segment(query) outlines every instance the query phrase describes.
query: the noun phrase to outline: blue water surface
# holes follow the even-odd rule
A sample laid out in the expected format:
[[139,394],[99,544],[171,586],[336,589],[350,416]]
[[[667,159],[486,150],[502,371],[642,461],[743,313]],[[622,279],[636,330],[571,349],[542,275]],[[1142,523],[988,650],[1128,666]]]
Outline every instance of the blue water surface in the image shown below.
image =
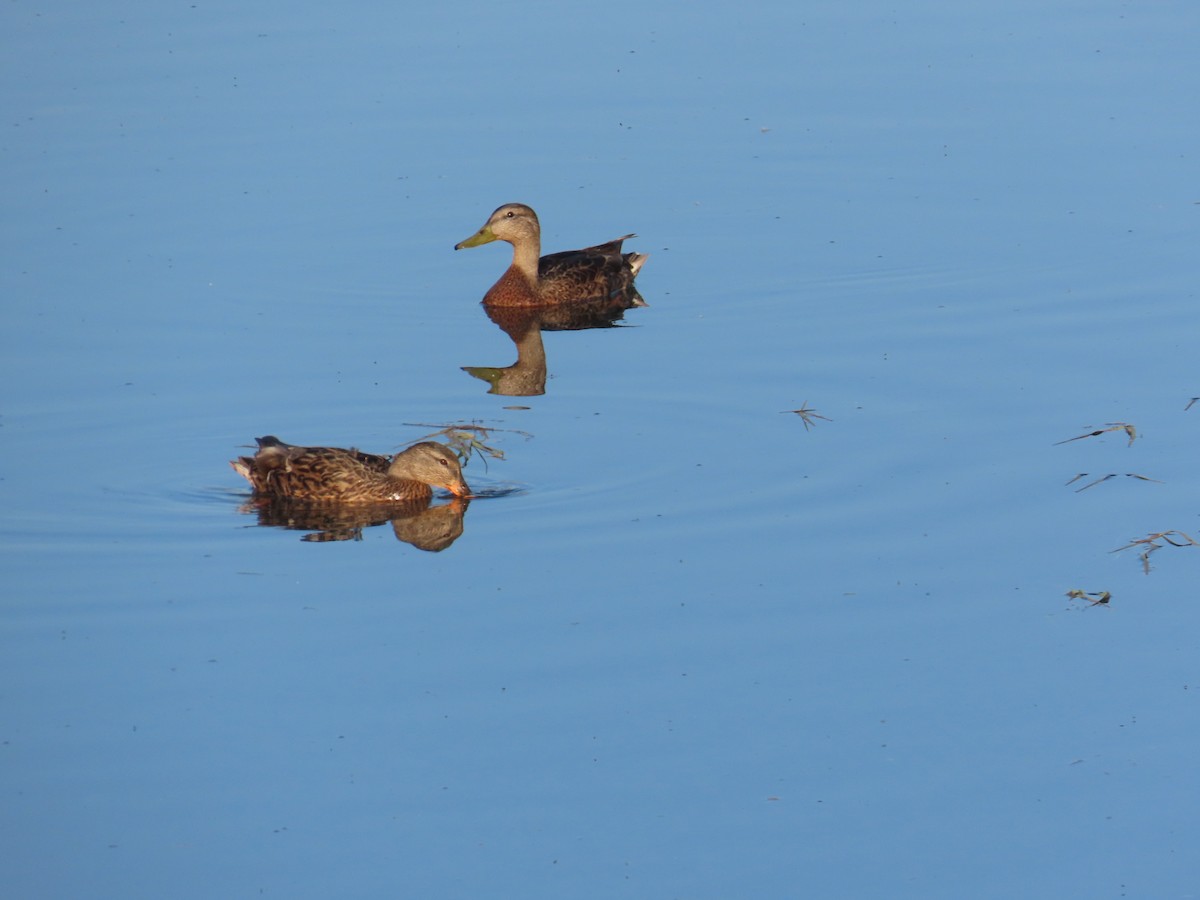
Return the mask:
[[[3,8],[0,423],[3,651],[0,655],[0,884],[10,897],[1195,897],[1198,590],[1200,557],[1195,455],[1198,397],[1196,7],[1185,3],[920,3],[611,4],[581,15],[550,4],[10,3]],[[504,458],[473,457],[463,535],[439,552],[404,543],[390,525],[363,527],[358,540],[303,541],[313,530],[261,525],[228,462],[261,435],[389,452],[447,425],[474,423]],[[463,370],[528,359],[477,303],[509,261],[507,244],[452,251],[507,200],[537,208],[547,253],[638,232],[626,247],[651,255],[637,282],[648,303],[608,328],[545,330],[542,392],[504,396]]]

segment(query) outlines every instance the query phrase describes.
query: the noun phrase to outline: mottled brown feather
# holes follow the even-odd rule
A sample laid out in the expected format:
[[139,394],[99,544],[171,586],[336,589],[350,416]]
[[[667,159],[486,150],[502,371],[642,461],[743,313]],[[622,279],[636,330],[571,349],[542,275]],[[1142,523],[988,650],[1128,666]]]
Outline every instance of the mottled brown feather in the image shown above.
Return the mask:
[[394,458],[334,447],[306,447],[287,444],[272,436],[257,438],[259,449],[253,457],[241,457],[230,462],[233,468],[250,482],[256,492],[262,495],[340,503],[428,503],[432,496],[430,485],[444,488],[461,497],[469,493],[456,456],[447,446],[433,442],[422,442],[399,453]]

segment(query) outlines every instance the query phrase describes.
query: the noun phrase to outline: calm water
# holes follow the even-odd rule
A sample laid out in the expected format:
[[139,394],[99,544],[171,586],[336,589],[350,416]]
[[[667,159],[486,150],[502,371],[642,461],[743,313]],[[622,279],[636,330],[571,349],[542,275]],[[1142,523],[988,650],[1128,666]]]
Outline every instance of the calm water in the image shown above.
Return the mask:
[[[1195,6],[1187,4],[780,4],[609,5],[604,16],[559,17],[538,4],[429,7],[129,3],[67,10],[13,2],[3,8],[3,328],[0,484],[4,581],[0,737],[0,884],[11,897],[1196,897],[1198,546],[1110,552],[1160,531],[1200,538],[1195,467],[1198,373]],[[418,550],[389,524],[363,526],[360,539],[318,543],[245,512],[246,488],[226,464],[259,434],[389,452],[448,423],[484,425],[505,457],[468,465],[475,500],[446,550]],[[540,211],[547,252],[637,232],[647,308],[628,310],[615,328],[548,330],[518,348],[477,303],[508,262],[507,245],[452,252],[498,204],[516,199]],[[545,365],[509,397],[462,368]],[[1071,441],[1116,422],[1137,427]]]

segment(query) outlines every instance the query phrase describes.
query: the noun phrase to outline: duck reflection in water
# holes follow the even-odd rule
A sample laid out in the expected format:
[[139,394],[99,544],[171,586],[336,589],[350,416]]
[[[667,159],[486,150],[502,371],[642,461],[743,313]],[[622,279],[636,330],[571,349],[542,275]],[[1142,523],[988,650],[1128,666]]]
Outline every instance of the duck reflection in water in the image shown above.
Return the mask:
[[[307,447],[290,445],[271,435],[257,439],[258,451],[253,457],[238,457],[230,465],[254,487],[254,499],[244,508],[257,510],[261,524],[313,531],[305,540],[335,540],[360,539],[363,528],[391,521],[397,538],[424,549],[439,550],[449,546],[462,533],[469,492],[457,457],[449,447],[432,441],[421,442],[391,457],[332,447]],[[451,504],[430,509],[432,486],[445,488],[456,496]]]
[[547,377],[547,361],[542,331],[578,330],[617,327],[627,309],[644,303],[633,303],[627,295],[541,308],[484,306],[486,314],[516,345],[517,361],[506,367],[484,366],[463,366],[463,371],[490,384],[489,393],[510,396],[532,396],[544,394]]
[[455,246],[456,250],[474,247],[498,240],[509,242],[513,247],[513,262],[482,300],[486,306],[519,307],[536,307],[624,295],[631,306],[646,305],[634,287],[634,279],[648,258],[647,254],[622,252],[623,241],[636,235],[629,234],[601,245],[540,256],[540,223],[534,210],[525,204],[511,203],[497,208],[478,232]]
[[391,523],[396,539],[422,550],[437,552],[446,549],[463,534],[465,512],[469,504],[467,498],[456,498],[446,504],[428,506],[419,502],[395,502],[384,504],[331,504],[326,502],[257,495],[239,509],[243,512],[257,514],[259,525],[309,532],[300,539],[309,542],[362,540],[364,529]]

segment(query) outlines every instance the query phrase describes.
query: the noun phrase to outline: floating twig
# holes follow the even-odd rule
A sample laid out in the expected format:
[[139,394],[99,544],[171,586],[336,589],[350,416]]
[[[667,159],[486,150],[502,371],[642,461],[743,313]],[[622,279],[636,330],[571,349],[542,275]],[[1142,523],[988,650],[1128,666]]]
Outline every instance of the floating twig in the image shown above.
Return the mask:
[[832,419],[819,414],[813,409],[809,408],[806,400],[799,409],[783,411],[796,414],[800,416],[807,431],[816,424],[813,420],[818,419],[831,422]]
[[1177,530],[1169,530],[1163,532],[1153,533],[1144,538],[1136,539],[1125,545],[1110,552],[1115,553],[1140,546],[1146,548],[1138,555],[1143,564],[1143,569],[1146,574],[1150,572],[1149,558],[1152,553],[1162,548],[1163,544],[1157,542],[1161,541],[1170,546],[1179,547],[1195,546],[1200,548],[1200,543],[1184,532]]
[[1198,401],[1200,401],[1200,397],[1192,397],[1189,401],[1185,407],[1185,411],[1189,410],[1192,406],[1194,404]]
[[[1107,480],[1118,477],[1118,473],[1110,473],[1094,480],[1075,491],[1078,493]],[[1135,473],[1125,473],[1124,477],[1161,484],[1165,482]],[[1075,476],[1064,485],[1067,486],[1084,477],[1088,477],[1089,473],[1080,473]]]
[[1101,605],[1107,605],[1111,599],[1111,593],[1107,591],[1091,592],[1087,592],[1077,589],[1071,589],[1065,595],[1072,599],[1082,600],[1088,603],[1092,606]]
[[418,440],[441,439],[448,443],[465,465],[473,454],[477,454],[483,460],[486,472],[488,457],[503,460],[505,456],[504,451],[485,443],[493,432],[505,432],[523,435],[527,440],[533,438],[529,432],[513,429],[504,429],[485,426],[477,423],[461,423],[449,425],[441,425],[426,423],[402,423],[410,427],[431,428],[438,429]]
[[1136,428],[1132,424],[1120,423],[1106,423],[1106,427],[1097,429],[1062,441],[1055,442],[1055,446],[1090,437],[1099,436],[1103,434],[1115,431],[1124,430],[1128,437],[1128,445],[1131,446],[1136,438]]

